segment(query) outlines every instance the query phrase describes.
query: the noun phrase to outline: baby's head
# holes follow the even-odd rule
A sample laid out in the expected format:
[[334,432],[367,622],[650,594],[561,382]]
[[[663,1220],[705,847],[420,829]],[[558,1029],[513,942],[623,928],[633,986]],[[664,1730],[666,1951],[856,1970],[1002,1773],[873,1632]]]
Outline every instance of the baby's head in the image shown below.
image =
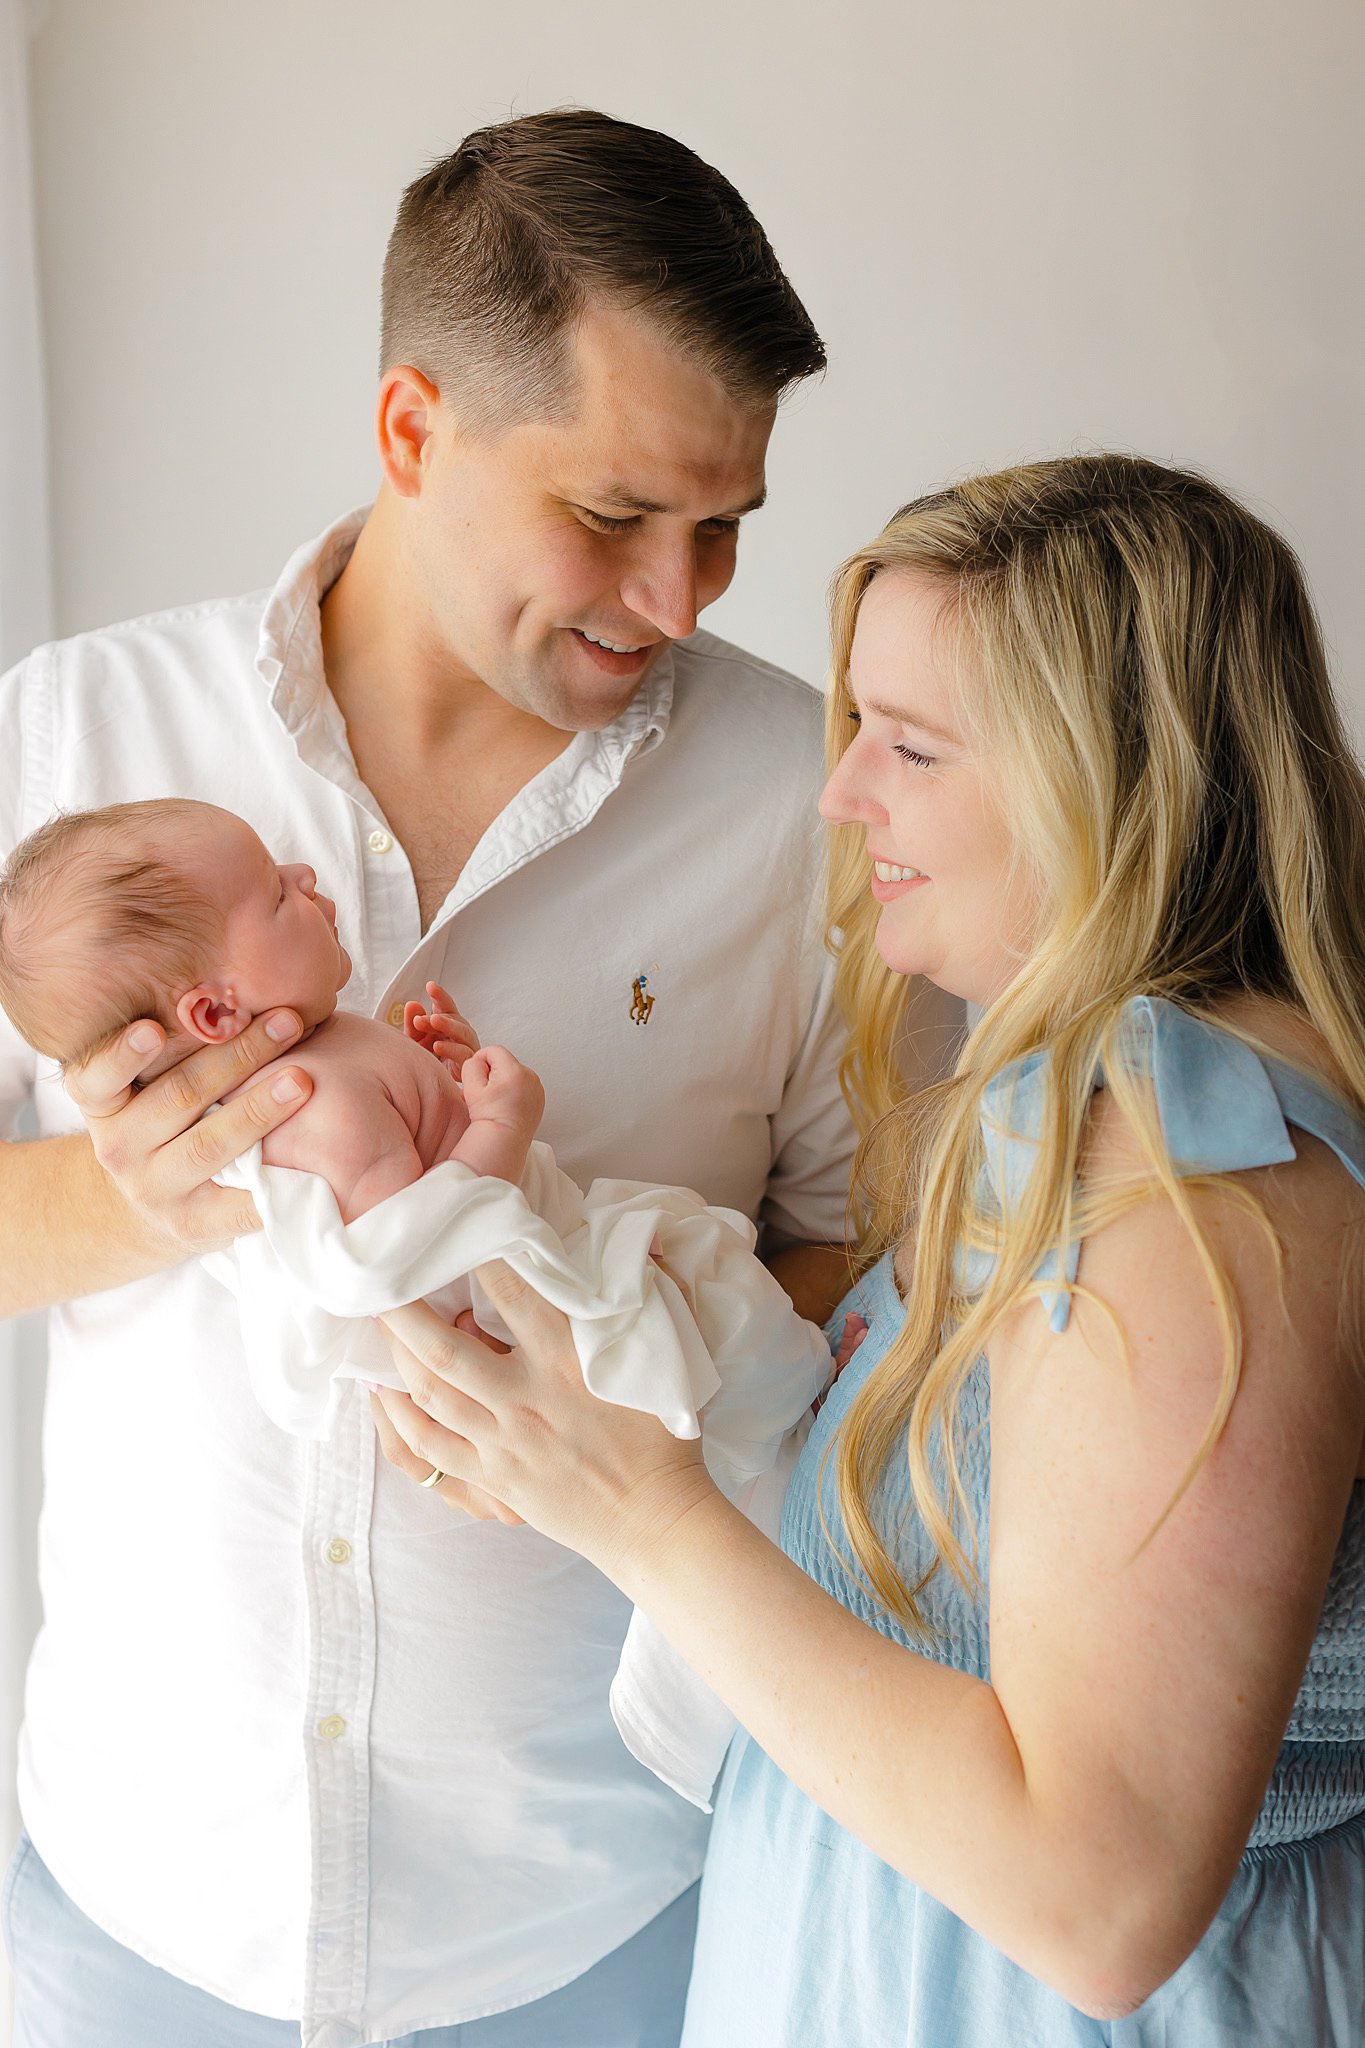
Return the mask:
[[199,1045],[228,1041],[264,1009],[287,1005],[300,1012],[306,1030],[331,1014],[352,965],[337,936],[333,903],[318,893],[312,868],[277,865],[257,835],[236,815],[203,802],[156,800],[56,816],[17,847],[0,874],[0,1005],[26,1041],[65,1066],[82,1065],[138,1016],[155,1017],[169,1035],[159,1066],[167,1066]]

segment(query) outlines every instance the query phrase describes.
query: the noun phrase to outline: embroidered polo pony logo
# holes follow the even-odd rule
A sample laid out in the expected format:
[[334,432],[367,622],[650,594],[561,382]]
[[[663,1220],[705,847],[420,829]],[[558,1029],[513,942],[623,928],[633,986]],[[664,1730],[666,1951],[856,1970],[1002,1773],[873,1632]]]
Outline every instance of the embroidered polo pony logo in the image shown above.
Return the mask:
[[631,1020],[637,1027],[647,1024],[656,999],[647,992],[648,986],[648,975],[641,971],[632,984],[632,999],[630,1011]]

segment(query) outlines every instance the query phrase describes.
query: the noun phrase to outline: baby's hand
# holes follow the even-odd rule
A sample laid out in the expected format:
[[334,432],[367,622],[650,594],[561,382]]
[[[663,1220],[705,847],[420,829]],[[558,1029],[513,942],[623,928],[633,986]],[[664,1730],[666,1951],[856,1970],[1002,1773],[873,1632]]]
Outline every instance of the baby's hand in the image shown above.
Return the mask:
[[849,1312],[845,1316],[838,1348],[833,1355],[830,1374],[823,1389],[812,1405],[814,1412],[818,1414],[839,1376],[852,1359],[868,1333],[868,1325],[864,1317],[854,1312]]
[[465,1063],[471,1054],[479,1050],[479,1036],[470,1023],[461,1016],[451,995],[440,985],[429,982],[426,986],[431,1009],[427,1010],[413,1000],[404,1005],[404,1032],[409,1039],[431,1051],[457,1080],[461,1078]]
[[503,1047],[493,1046],[467,1054],[460,1079],[471,1124],[452,1156],[478,1172],[515,1183],[520,1180],[531,1143],[545,1107],[544,1091],[538,1076]]
[[528,1146],[544,1112],[545,1096],[539,1077],[504,1047],[492,1046],[467,1054],[462,1074],[462,1085],[471,1122],[496,1123],[524,1137]]

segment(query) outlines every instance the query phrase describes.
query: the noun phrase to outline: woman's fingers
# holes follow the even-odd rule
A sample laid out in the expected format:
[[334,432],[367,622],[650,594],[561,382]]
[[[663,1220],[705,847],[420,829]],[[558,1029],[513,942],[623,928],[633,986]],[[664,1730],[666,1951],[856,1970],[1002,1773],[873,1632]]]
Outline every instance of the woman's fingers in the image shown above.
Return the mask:
[[492,1420],[480,1396],[490,1386],[490,1368],[500,1368],[500,1358],[482,1338],[454,1329],[423,1301],[388,1311],[382,1318],[397,1369],[417,1406],[443,1426],[465,1434],[484,1435]]
[[372,1392],[371,1409],[380,1446],[387,1461],[414,1482],[425,1485],[434,1469],[443,1473],[440,1480],[426,1489],[438,1495],[446,1505],[480,1520],[495,1520],[514,1525],[521,1519],[461,1475],[457,1461],[473,1454],[468,1444],[453,1438],[441,1448],[449,1464],[440,1464],[410,1447],[395,1417],[401,1414],[410,1430],[415,1430],[418,1413],[406,1395],[389,1388]]
[[540,1364],[553,1363],[576,1378],[582,1376],[568,1318],[531,1288],[505,1261],[496,1260],[477,1268],[473,1276],[513,1337],[513,1348],[529,1347]]
[[460,1312],[455,1319],[455,1328],[476,1339],[487,1348],[500,1355],[507,1355],[510,1351],[511,1347],[490,1335],[479,1327],[472,1308]]
[[[478,1453],[470,1439],[437,1424],[400,1390],[380,1389],[372,1394],[372,1409],[381,1446],[387,1459],[407,1476],[440,1496],[447,1504],[481,1520],[495,1520],[509,1526],[521,1526],[522,1518],[479,1485],[480,1467]],[[440,1472],[442,1478],[430,1484],[432,1471]]]

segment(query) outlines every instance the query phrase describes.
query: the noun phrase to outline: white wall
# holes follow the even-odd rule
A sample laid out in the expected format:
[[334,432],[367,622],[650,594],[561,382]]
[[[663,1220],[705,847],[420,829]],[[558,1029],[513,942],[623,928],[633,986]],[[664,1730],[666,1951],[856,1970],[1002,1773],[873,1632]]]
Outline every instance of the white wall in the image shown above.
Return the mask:
[[59,620],[62,630],[267,581],[299,538],[371,490],[370,419],[379,260],[400,185],[474,124],[571,100],[673,130],[724,169],[756,207],[831,348],[829,378],[792,402],[771,458],[772,504],[753,524],[738,585],[708,622],[812,677],[823,668],[822,590],[833,564],[911,493],[961,469],[1102,442],[1205,465],[1291,534],[1306,558],[1360,730],[1365,733],[1365,585],[1356,564],[1365,458],[1365,274],[1359,261],[1365,13],[1354,0],[857,0],[702,0],[667,11],[631,0],[528,0],[502,7],[416,0],[50,0],[31,52],[40,240],[50,375]]

